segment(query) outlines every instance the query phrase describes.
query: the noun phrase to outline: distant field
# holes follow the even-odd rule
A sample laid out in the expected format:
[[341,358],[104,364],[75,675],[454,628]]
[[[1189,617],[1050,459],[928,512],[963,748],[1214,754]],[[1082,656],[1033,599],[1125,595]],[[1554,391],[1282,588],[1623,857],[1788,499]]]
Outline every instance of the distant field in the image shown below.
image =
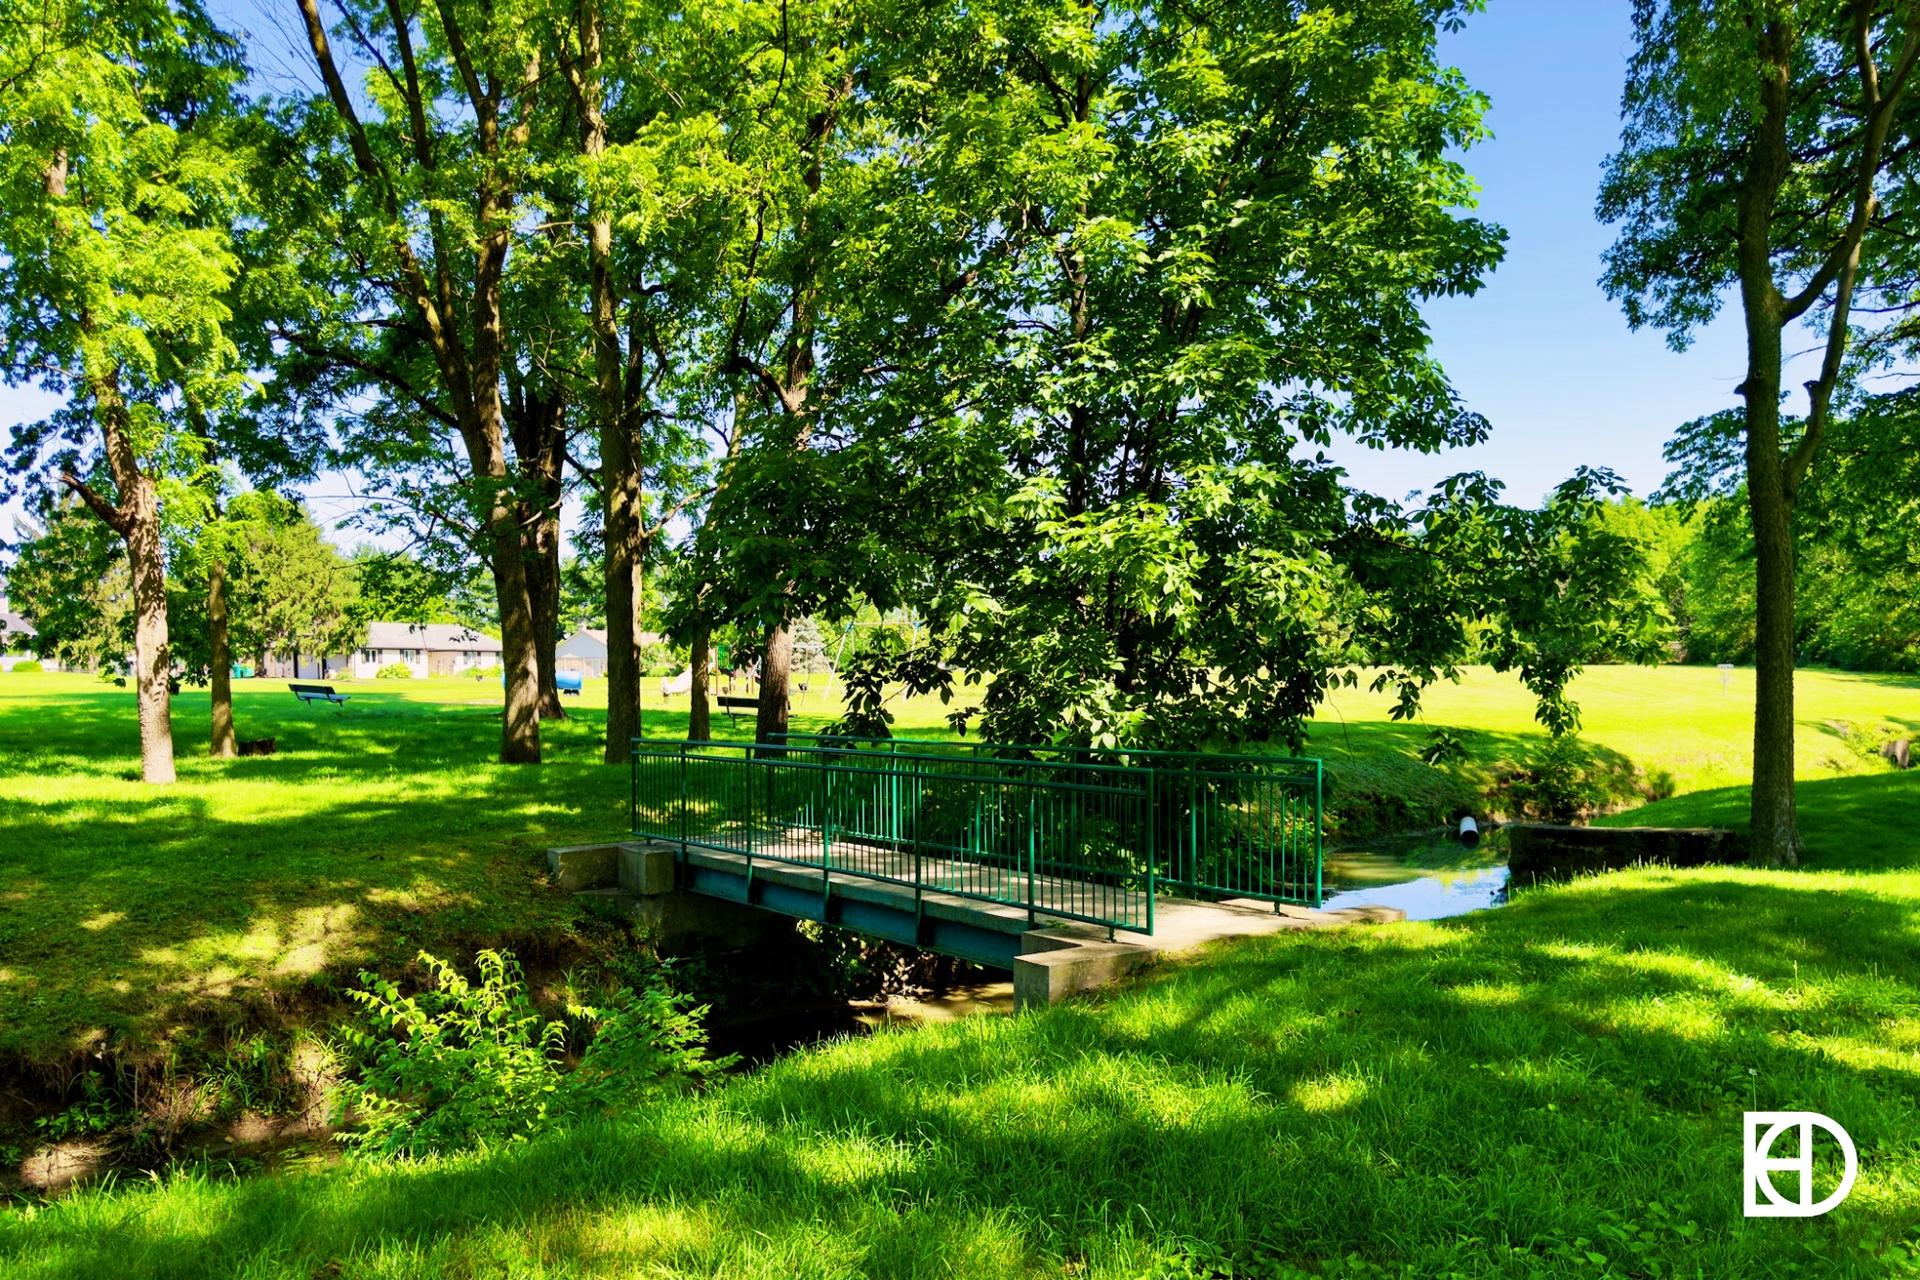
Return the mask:
[[[1753,671],[1746,667],[1727,672],[1695,666],[1630,667],[1608,666],[1590,669],[1578,678],[1571,690],[1582,711],[1582,735],[1594,743],[1617,750],[1643,767],[1670,770],[1683,793],[1746,783],[1751,766]],[[1532,698],[1515,678],[1475,667],[1457,684],[1442,683],[1426,691],[1419,727],[1391,725],[1386,718],[1390,697],[1345,690],[1330,700],[1314,726],[1314,746],[1326,751],[1419,743],[1432,725],[1465,728],[1503,745],[1539,732]],[[1848,748],[1838,726],[1887,724],[1920,741],[1920,677],[1807,670],[1797,674],[1797,776],[1810,779],[1880,772],[1882,765]]]

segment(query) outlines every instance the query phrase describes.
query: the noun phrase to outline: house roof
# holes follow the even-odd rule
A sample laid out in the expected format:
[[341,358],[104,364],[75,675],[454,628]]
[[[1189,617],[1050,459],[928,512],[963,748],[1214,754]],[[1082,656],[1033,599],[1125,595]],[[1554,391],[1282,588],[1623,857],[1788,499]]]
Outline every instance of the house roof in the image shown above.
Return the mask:
[[371,622],[368,627],[367,639],[361,647],[373,649],[421,649],[429,651],[453,650],[498,653],[504,649],[499,639],[460,624],[389,622]]
[[0,644],[23,635],[31,637],[37,635],[36,629],[26,618],[15,612],[0,610]]
[[586,628],[574,632],[563,639],[556,650],[556,656],[592,659],[603,658],[607,655],[606,630]]
[[[606,629],[583,628],[570,634],[563,639],[556,651],[556,656],[583,658],[599,658],[607,656],[607,633]],[[638,644],[646,646],[662,643],[662,637],[655,632],[643,631],[637,635]]]

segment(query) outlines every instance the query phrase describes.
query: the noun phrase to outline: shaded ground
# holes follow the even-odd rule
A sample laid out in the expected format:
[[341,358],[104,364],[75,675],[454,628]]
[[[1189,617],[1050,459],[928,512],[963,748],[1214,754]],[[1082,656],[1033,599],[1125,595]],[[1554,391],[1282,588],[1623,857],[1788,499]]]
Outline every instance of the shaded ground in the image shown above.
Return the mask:
[[[580,1131],[463,1158],[401,1167],[359,1163],[230,1181],[212,1167],[0,1213],[0,1274],[38,1280],[86,1276],[936,1276],[1884,1276],[1920,1268],[1920,836],[1920,771],[1896,776],[1860,754],[1831,721],[1920,719],[1913,682],[1814,676],[1803,687],[1803,756],[1814,760],[1800,794],[1811,864],[1848,872],[1627,872],[1520,894],[1509,908],[1452,921],[1270,939],[1215,951],[1105,1001],[881,1036],[794,1056],[708,1093],[641,1106]],[[548,729],[547,767],[496,767],[493,691],[457,681],[360,685],[346,714],[302,708],[276,684],[241,687],[242,733],[278,737],[281,755],[220,765],[183,755],[181,785],[159,792],[134,782],[132,695],[77,679],[0,678],[0,1053],[58,1064],[88,1045],[160,1057],[206,1027],[297,1013],[360,963],[391,970],[423,945],[450,952],[485,942],[560,950],[591,922],[543,884],[539,852],[549,843],[600,837],[624,824],[625,771],[599,765],[597,713]],[[1634,815],[1659,822],[1738,821],[1744,793],[1704,783],[1744,758],[1741,716],[1708,717],[1717,672],[1595,673],[1588,734],[1614,751],[1645,751],[1671,723],[1674,771],[1707,788]],[[1740,1214],[1740,1113],[1760,1108],[1822,1110],[1845,1124],[1862,1152],[1861,1182],[1839,1211],[1811,1222],[1746,1221]],[[1484,676],[1433,713],[1479,716],[1468,738],[1480,766],[1527,746],[1529,705]],[[1426,728],[1366,720],[1349,704],[1341,743],[1383,786],[1434,774],[1413,758]],[[183,748],[205,710],[191,695],[178,708]],[[650,720],[663,737],[683,727],[672,709]]]

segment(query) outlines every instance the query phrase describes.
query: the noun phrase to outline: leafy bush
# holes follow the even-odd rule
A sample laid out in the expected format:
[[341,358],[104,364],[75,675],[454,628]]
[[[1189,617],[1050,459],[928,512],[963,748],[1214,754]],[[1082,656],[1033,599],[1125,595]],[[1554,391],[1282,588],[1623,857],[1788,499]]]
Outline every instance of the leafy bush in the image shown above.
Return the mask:
[[[424,1155],[518,1140],[630,1099],[638,1094],[709,1075],[728,1064],[706,1058],[701,1009],[685,1009],[681,1000],[660,986],[620,993],[601,1008],[569,1002],[566,1020],[544,1018],[526,991],[522,970],[511,953],[484,949],[475,957],[480,981],[471,982],[452,964],[423,951],[417,958],[431,976],[426,990],[405,996],[394,983],[367,972],[349,996],[365,1011],[365,1022],[341,1032],[349,1054],[360,1062],[359,1080],[343,1085],[336,1096],[340,1116],[356,1119],[360,1129],[349,1138],[363,1149],[385,1156]],[[575,1029],[592,1034],[576,1066],[568,1071],[563,1057]]]
[[99,1071],[86,1073],[80,1080],[80,1097],[63,1111],[37,1118],[32,1124],[43,1141],[58,1142],[104,1134],[128,1124],[133,1118],[132,1111]]
[[1492,789],[1490,798],[1511,817],[1568,822],[1619,807],[1643,794],[1632,763],[1615,751],[1589,746],[1573,734],[1552,737],[1531,752],[1522,763],[1505,771]]
[[504,675],[504,667],[498,663],[491,666],[470,668],[469,676],[476,681],[487,680],[499,681]]
[[671,646],[664,644],[650,644],[640,647],[638,659],[643,677],[668,676],[676,675],[688,665],[686,657]]
[[393,663],[380,667],[375,674],[377,679],[412,679],[414,674],[411,667],[403,663]]
[[38,674],[43,672],[45,668],[41,662],[29,659],[16,662],[10,669],[14,674]]

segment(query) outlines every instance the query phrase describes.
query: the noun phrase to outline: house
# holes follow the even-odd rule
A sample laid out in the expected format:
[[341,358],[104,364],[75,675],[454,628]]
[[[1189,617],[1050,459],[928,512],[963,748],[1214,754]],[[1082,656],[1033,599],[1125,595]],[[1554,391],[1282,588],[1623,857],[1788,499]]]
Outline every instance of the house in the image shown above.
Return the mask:
[[411,669],[414,678],[455,674],[501,665],[503,646],[499,639],[460,624],[387,622],[370,622],[366,641],[346,662],[352,676],[358,679],[373,678],[382,669],[401,664]]
[[[564,638],[555,650],[555,668],[557,672],[571,672],[599,679],[606,675],[608,650],[606,629],[582,628]],[[662,644],[662,636],[651,632],[641,632],[638,637],[639,647],[646,648]]]
[[11,671],[18,662],[39,661],[49,670],[58,670],[57,662],[39,658],[34,643],[37,633],[32,624],[22,616],[5,608],[4,601],[0,599],[0,671]]

